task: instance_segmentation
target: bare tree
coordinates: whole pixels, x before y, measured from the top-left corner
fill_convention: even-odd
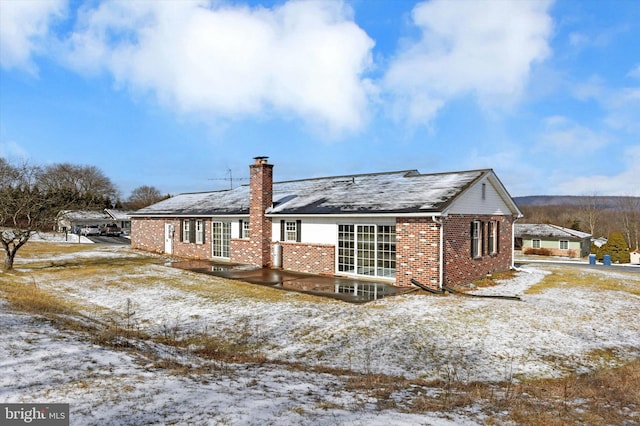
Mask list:
[[[621,222],[622,232],[625,238],[629,248],[640,248],[640,243],[639,239],[640,235],[640,198],[636,197],[627,196],[619,198],[618,204],[621,214]]]
[[[56,164],[45,167],[39,179],[39,186],[47,192],[59,194],[73,202],[73,208],[90,209],[96,208],[101,209],[107,207],[112,207],[112,203],[116,200],[118,192],[115,186],[111,181],[101,170],[94,166],[83,166],[66,163]]]
[[[595,233],[603,211],[604,209],[604,205],[601,197],[595,194],[585,197],[579,208],[580,219],[586,226],[590,234],[595,237]]]
[[[156,188],[152,186],[143,185],[134,189],[131,194],[126,203],[126,207],[132,209],[140,209],[155,203],[164,199],[168,198],[168,196],[163,196],[160,191]]]
[[[39,167],[23,164],[16,166],[9,164],[5,159],[0,159],[0,227],[0,242],[5,252],[5,257],[3,265],[3,270],[12,270],[16,253],[30,238],[33,234],[39,230],[50,228],[61,206],[61,201],[51,193],[39,187],[41,172]]]

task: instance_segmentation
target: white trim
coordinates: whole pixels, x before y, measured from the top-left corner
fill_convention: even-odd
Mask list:
[[[442,219],[438,219],[434,216],[432,216],[432,221],[439,225],[439,281],[438,285],[441,289],[443,285],[443,280],[444,270],[443,265],[444,255],[443,244],[444,240],[443,229],[444,228]]]

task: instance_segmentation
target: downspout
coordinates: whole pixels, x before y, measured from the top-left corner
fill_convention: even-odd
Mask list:
[[[444,239],[443,232],[443,221],[435,217],[437,216],[432,216],[432,221],[438,225],[439,225],[439,288],[442,289],[443,287],[443,248],[443,243]]]
[[[511,266],[511,270],[515,269],[515,225],[518,219],[522,217],[522,215],[515,217],[513,222],[512,225],[512,242],[511,249],[512,247]]]

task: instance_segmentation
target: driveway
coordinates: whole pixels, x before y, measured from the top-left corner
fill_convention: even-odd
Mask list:
[[[94,243],[106,244],[110,244],[129,245],[130,243],[130,239],[125,237],[117,236],[85,236]]]
[[[516,258],[514,262],[516,266],[523,264],[560,264],[568,266],[591,269],[598,269],[604,271],[627,272],[636,273],[640,274],[640,265],[626,264],[618,264],[606,265],[599,263],[592,265],[585,261],[579,260],[549,259]]]

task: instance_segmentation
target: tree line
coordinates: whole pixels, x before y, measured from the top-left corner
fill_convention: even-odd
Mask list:
[[[615,233],[621,233],[629,249],[640,249],[640,197],[625,196],[615,197],[613,206],[611,202],[611,197],[603,197],[595,196],[581,197],[581,203],[571,205],[565,204],[543,205],[518,205],[524,216],[518,223],[544,223],[557,225],[591,234],[594,238],[603,237],[607,238]]]
[[[106,208],[122,208],[136,210],[169,197],[161,195],[160,191],[151,186],[142,186],[133,190],[130,197],[124,202],[120,201],[117,188],[113,183],[101,170],[94,166],[85,166],[66,163],[43,166],[31,165],[27,163],[13,164],[0,156],[0,243],[5,251],[4,270],[12,269],[16,252],[24,245],[35,232],[52,229],[58,213],[63,210],[102,210]]]

